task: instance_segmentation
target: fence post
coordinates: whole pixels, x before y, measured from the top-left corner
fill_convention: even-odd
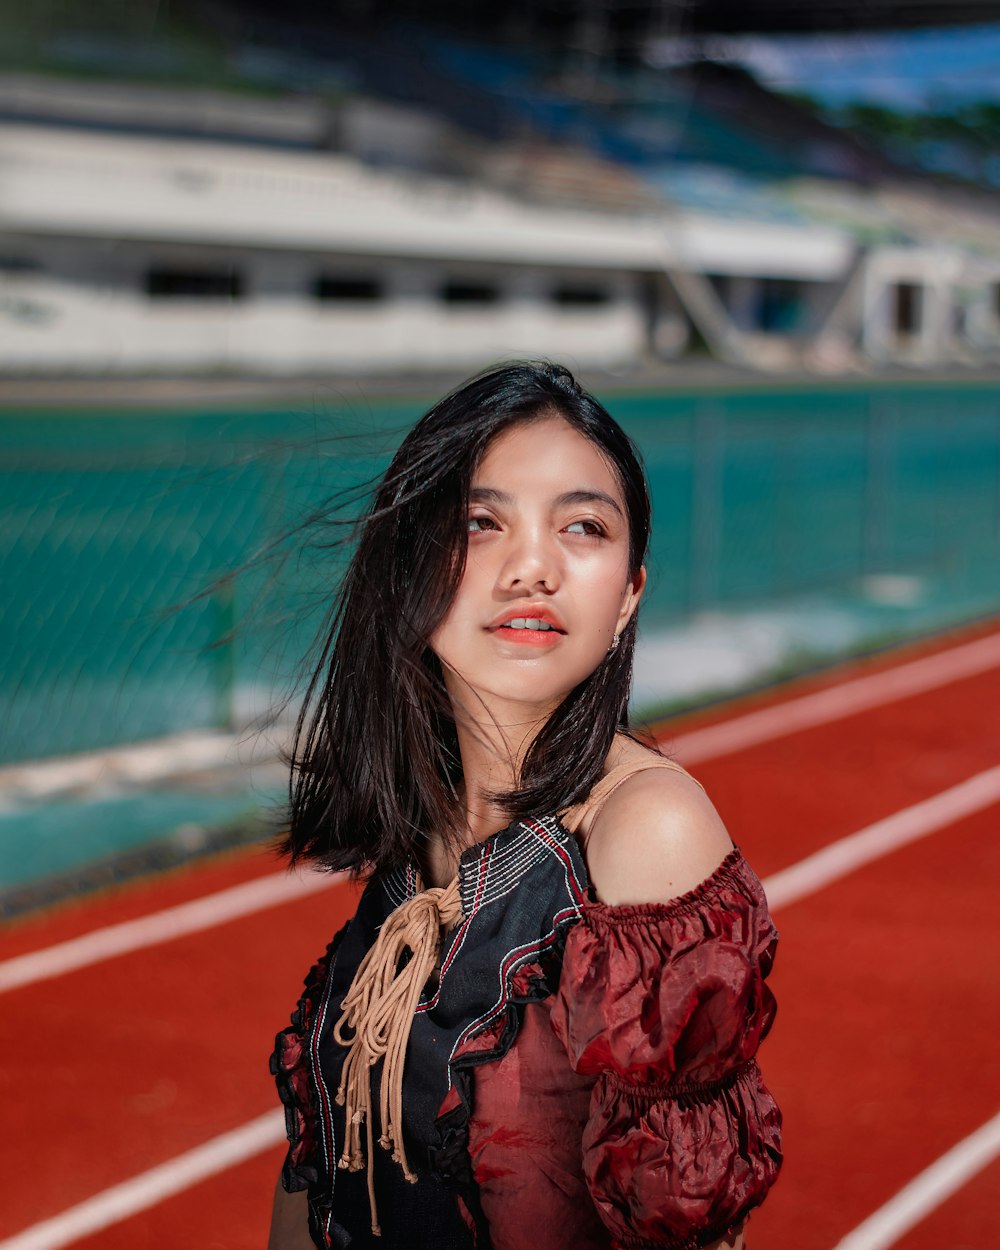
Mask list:
[[[232,730],[236,728],[233,703],[235,688],[235,577],[227,577],[212,596],[216,617],[216,640],[214,645],[218,658],[216,669],[216,686],[217,704],[216,719],[218,728]]]
[[[996,456],[995,499],[995,536],[1000,542],[1000,408],[997,409],[995,429],[996,433],[996,446],[995,450]]]
[[[720,594],[720,568],[724,497],[723,475],[725,451],[725,414],[716,398],[698,402],[694,424],[691,550],[691,568],[689,584],[689,611],[697,611],[717,602]]]
[[[869,393],[866,450],[864,504],[861,559],[861,574],[886,571],[889,567],[891,554],[890,525],[893,489],[892,479],[894,438],[897,412],[897,401],[873,391]]]

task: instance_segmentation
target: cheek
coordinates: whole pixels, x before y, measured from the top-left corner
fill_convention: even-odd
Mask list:
[[[471,557],[466,565],[462,576],[449,609],[442,624],[451,624],[468,618],[473,612],[479,596],[478,581],[478,570]]]
[[[430,638],[430,646],[440,656],[451,651],[468,639],[470,627],[477,621],[475,606],[478,601],[475,585],[475,571],[467,565],[461,581],[449,608]]]
[[[627,565],[623,561],[618,560],[590,571],[581,587],[585,602],[589,604],[595,626],[601,627],[617,618],[625,600],[629,582]]]
[[[496,610],[493,597],[498,575],[494,551],[478,550],[471,544],[463,572],[450,611],[464,618],[479,618]]]

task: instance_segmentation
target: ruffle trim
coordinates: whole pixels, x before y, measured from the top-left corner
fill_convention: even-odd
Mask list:
[[[548,946],[542,951],[530,954],[507,971],[504,981],[504,996],[494,1016],[476,1033],[466,1039],[451,1061],[451,1088],[435,1122],[438,1144],[431,1152],[431,1163],[435,1177],[456,1190],[469,1211],[477,1230],[477,1245],[490,1246],[489,1234],[473,1174],[469,1146],[469,1129],[473,1092],[473,1068],[501,1060],[509,1051],[517,1038],[524,1006],[543,1002],[551,996],[558,984],[567,934],[578,921],[577,915],[569,915],[556,924]]]
[[[275,1080],[278,1093],[285,1110],[286,1134],[289,1144],[281,1174],[283,1187],[290,1193],[314,1187],[320,1179],[316,1156],[315,1122],[308,1048],[315,1014],[323,994],[338,946],[347,928],[346,924],[332,939],[324,955],[310,970],[305,979],[303,991],[291,1016],[290,1025],[276,1035],[275,1047],[270,1059],[270,1071]]]
[[[763,891],[756,876],[745,860],[739,847],[735,845],[711,874],[691,889],[666,902],[611,905],[596,901],[586,903],[582,909],[584,920],[592,927],[616,928],[654,924],[691,911],[716,897],[725,885],[735,886],[739,892],[755,903],[764,901]]]
[[[731,1241],[745,1228],[746,1216],[725,1229],[699,1233],[698,1235],[682,1239],[672,1238],[651,1240],[641,1237],[627,1237],[612,1240],[613,1250],[699,1250],[721,1239]]]
[[[739,1082],[751,1080],[757,1083],[761,1074],[756,1060],[752,1058],[738,1065],[720,1077],[698,1082],[691,1081],[666,1084],[662,1082],[642,1083],[630,1082],[612,1070],[601,1075],[609,1087],[618,1096],[647,1103],[671,1101],[689,1105],[712,1102],[723,1092]]]
[[[663,1089],[659,1099],[638,1111],[619,1085],[598,1100],[599,1112],[591,1117],[585,1148],[585,1171],[599,1209],[611,1230],[613,1244],[627,1250],[656,1246],[672,1250],[694,1250],[730,1236],[744,1223],[749,1212],[761,1205],[779,1175],[781,1164],[781,1113],[761,1080],[756,1063],[750,1061],[713,1092],[690,1092],[678,1099]],[[660,1183],[662,1167],[675,1171],[672,1184]]]

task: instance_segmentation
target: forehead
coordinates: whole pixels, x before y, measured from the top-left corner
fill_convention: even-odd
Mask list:
[[[490,443],[473,476],[472,486],[501,487],[513,495],[538,490],[558,494],[567,490],[588,487],[606,492],[621,503],[622,493],[617,474],[612,462],[599,447],[560,417],[553,415],[517,424],[504,431]]]

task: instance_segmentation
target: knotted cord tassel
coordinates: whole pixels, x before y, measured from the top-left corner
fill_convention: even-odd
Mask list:
[[[409,1034],[422,989],[437,964],[442,933],[463,918],[458,876],[446,887],[423,890],[394,910],[385,920],[376,939],[359,966],[342,1005],[342,1012],[333,1030],[334,1040],[347,1050],[336,1101],[345,1107],[346,1133],[339,1166],[354,1171],[366,1166],[373,1235],[381,1236],[374,1189],[373,1140],[370,1068],[383,1059],[379,1096],[381,1132],[379,1143],[402,1168],[406,1180],[414,1184],[418,1179],[409,1167],[403,1139],[402,1080]],[[366,1124],[366,1152],[361,1147],[361,1124]],[[408,951],[411,957],[399,967]]]

